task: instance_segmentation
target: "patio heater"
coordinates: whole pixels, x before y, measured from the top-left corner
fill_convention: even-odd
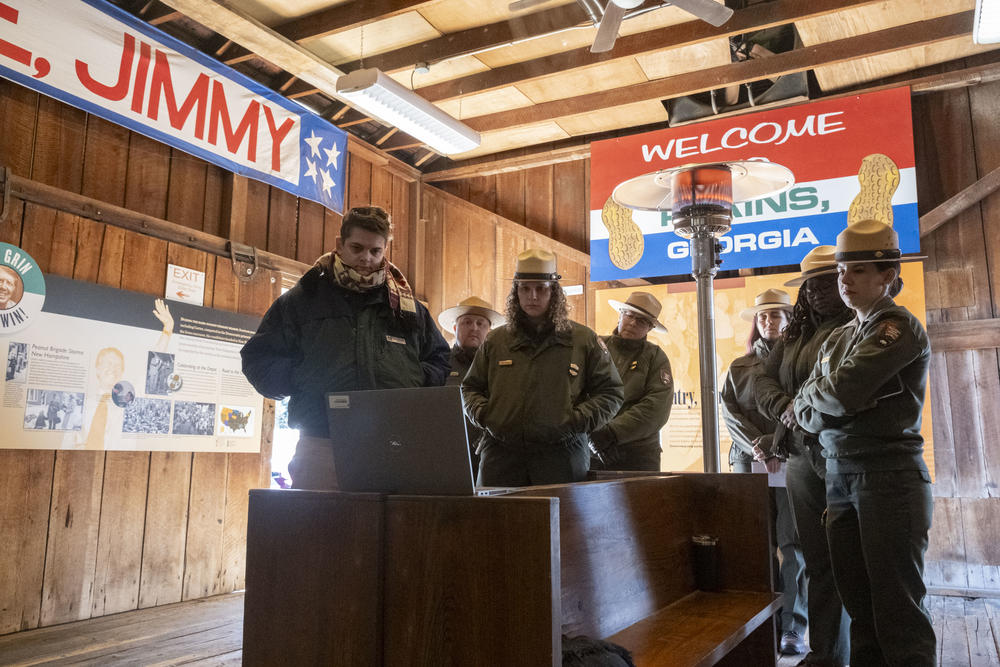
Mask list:
[[[718,400],[713,287],[714,278],[722,261],[720,238],[731,229],[732,204],[779,194],[794,185],[794,175],[784,166],[765,161],[737,161],[733,162],[686,165],[641,175],[623,182],[614,189],[612,197],[617,204],[636,210],[661,212],[670,209],[675,233],[689,240],[693,275],[697,285],[698,335],[700,364],[703,461],[705,472],[719,472]]]

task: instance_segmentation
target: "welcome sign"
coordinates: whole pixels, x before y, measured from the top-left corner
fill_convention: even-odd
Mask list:
[[[791,189],[777,196],[734,205],[732,230],[722,238],[722,269],[730,269],[797,264],[815,245],[832,244],[850,219],[874,216],[895,226],[904,254],[919,251],[919,231],[909,88],[901,88],[762,112],[593,143],[591,147],[591,281],[684,274],[691,271],[688,241],[674,233],[669,212],[642,212],[625,209],[608,200],[617,184],[639,175],[680,165],[743,160],[767,160],[789,167],[796,180]]]
[[[7,0],[0,3],[0,76],[143,134],[236,173],[260,180],[339,212],[343,209],[347,146],[347,134],[313,113],[102,0]]]

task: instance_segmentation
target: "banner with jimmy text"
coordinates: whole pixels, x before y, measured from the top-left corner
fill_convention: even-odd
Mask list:
[[[347,134],[312,112],[103,0],[7,0],[0,2],[0,76],[196,156],[232,172],[254,178],[342,213],[346,178]]]

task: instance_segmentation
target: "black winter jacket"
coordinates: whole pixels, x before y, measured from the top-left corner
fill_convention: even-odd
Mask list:
[[[289,396],[289,425],[315,437],[329,437],[324,394],[330,392],[443,385],[450,370],[449,348],[425,307],[416,301],[416,318],[402,319],[389,307],[387,287],[383,286],[364,292],[353,292],[336,285],[323,269],[315,266],[301,278],[298,284],[275,301],[267,311],[258,330],[242,348],[243,372],[256,390],[266,397],[280,399]]]

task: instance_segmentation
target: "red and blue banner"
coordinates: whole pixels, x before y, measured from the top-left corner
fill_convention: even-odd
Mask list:
[[[614,188],[623,181],[645,173],[686,164],[763,159],[786,166],[794,172],[795,184],[779,196],[735,204],[732,230],[723,237],[722,270],[797,264],[815,245],[832,244],[851,218],[875,215],[895,227],[904,254],[920,250],[916,184],[909,88],[901,88],[772,110],[598,142],[591,144],[591,281],[686,274],[691,271],[688,241],[673,232],[669,212],[640,212],[606,206]]]
[[[103,0],[5,0],[0,3],[0,76],[191,154],[230,171],[271,184],[297,196],[313,200],[337,212],[342,212],[346,177],[347,134],[310,111]]]

